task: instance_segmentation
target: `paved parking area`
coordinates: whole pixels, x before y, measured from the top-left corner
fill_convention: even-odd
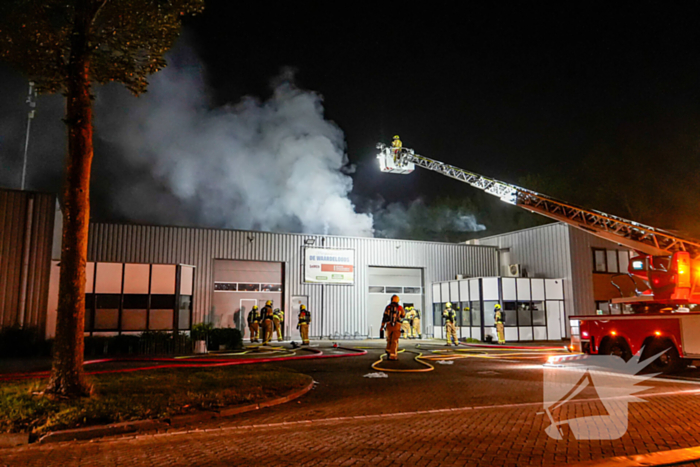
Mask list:
[[[449,465],[556,465],[700,445],[700,386],[690,381],[656,380],[643,384],[652,388],[644,392],[646,403],[630,403],[628,431],[620,439],[579,441],[566,431],[563,440],[552,439],[544,432],[550,422],[542,407],[543,366],[546,354],[537,359],[499,358],[471,358],[454,360],[450,365],[435,364],[435,370],[428,373],[389,373],[388,378],[364,378],[371,371],[370,366],[382,352],[379,347],[363,357],[287,362],[283,364],[313,376],[318,383],[315,389],[298,401],[224,420],[219,419],[191,427],[187,430],[127,437],[0,450],[0,465],[111,465],[155,466],[166,465],[306,465],[310,466],[365,465],[411,465],[426,466]],[[560,419],[606,414],[606,408],[587,391],[561,408],[558,415]],[[400,368],[418,368],[411,353],[401,353]],[[415,341],[401,342],[408,350],[415,350]],[[692,371],[683,375],[694,380]]]

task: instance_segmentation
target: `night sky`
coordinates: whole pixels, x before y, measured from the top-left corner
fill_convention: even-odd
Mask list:
[[[495,200],[488,200],[466,185],[420,168],[410,176],[383,175],[376,170],[375,144],[399,134],[405,145],[428,157],[564,199],[662,227],[688,230],[700,237],[698,212],[700,165],[700,10],[696,2],[423,2],[412,8],[405,2],[238,2],[209,0],[204,15],[186,21],[185,36],[204,64],[213,106],[237,102],[243,95],[270,97],[270,82],[284,67],[294,68],[297,85],[324,96],[325,116],[344,130],[350,162],[357,166],[351,198],[362,211],[377,196],[391,202],[423,198],[426,203],[444,203],[447,197],[471,203],[477,220],[488,225],[483,235],[528,224]],[[35,176],[32,189],[55,190],[56,178]],[[99,207],[99,192],[93,209],[109,220],[109,206]],[[96,157],[95,182],[108,175]],[[18,82],[5,68],[0,78]]]

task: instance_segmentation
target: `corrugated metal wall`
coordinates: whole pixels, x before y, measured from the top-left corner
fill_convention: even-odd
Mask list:
[[[285,266],[285,307],[290,303],[291,296],[309,296],[309,309],[315,313],[311,331],[311,336],[366,335],[370,325],[378,326],[367,321],[368,266],[409,267],[424,268],[425,292],[426,305],[432,303],[431,283],[451,279],[462,273],[465,277],[497,275],[498,257],[496,249],[491,247],[367,238],[358,238],[173,227],[102,224],[91,224],[88,255],[90,261],[148,263],[182,263],[196,266],[194,314],[194,322],[200,322],[210,313],[213,290],[213,259],[229,259],[283,262]],[[302,274],[305,239],[315,239],[313,247],[355,249],[356,283],[352,286],[304,284]]]
[[[571,226],[561,223],[555,223],[477,240],[479,245],[489,245],[501,248],[510,248],[511,264],[519,263],[526,268],[530,277],[564,278],[565,282],[565,301],[567,316],[589,314],[595,314],[592,276],[593,272],[592,248],[617,249],[624,249],[615,243],[602,239]]]
[[[529,277],[564,278],[565,308],[568,314],[573,314],[571,310],[577,310],[579,296],[574,285],[571,260],[569,227],[561,222],[546,225],[477,240],[478,244],[495,246],[501,249],[510,248],[510,264],[520,264],[526,270]]]
[[[43,332],[45,326],[51,254],[55,209],[55,196],[48,194],[0,189],[0,327],[19,325],[27,327],[37,327]]]
[[[613,249],[622,250],[627,249],[617,244],[595,236],[573,227],[569,227],[571,256],[572,260],[572,275],[574,286],[574,293],[577,299],[576,303],[578,307],[575,314],[584,315],[591,314],[595,314],[595,305],[593,281],[593,271],[594,269],[592,248]]]

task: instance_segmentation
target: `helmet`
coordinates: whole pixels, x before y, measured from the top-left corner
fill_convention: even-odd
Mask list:
[[[451,308],[452,306],[451,302],[447,302],[446,305],[447,308]]]
[[[272,301],[271,300],[267,300],[266,302],[266,306],[270,306],[272,305]]]
[[[400,300],[398,295],[393,295],[391,298],[391,302],[394,303],[398,303]]]
[[[394,140],[398,140],[399,139],[399,135],[394,135],[393,138]]]
[[[300,307],[301,310],[306,310],[306,306],[302,304]]]
[[[274,311],[275,313],[276,311],[276,313],[280,311],[280,309],[279,308],[275,308]]]
[[[500,304],[497,304],[494,306],[494,310],[501,310],[501,308]]]
[[[254,310],[257,310],[258,308],[258,306],[256,305],[255,306],[254,305],[252,309]]]

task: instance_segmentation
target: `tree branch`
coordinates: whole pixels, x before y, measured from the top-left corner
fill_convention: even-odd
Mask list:
[[[91,21],[91,26],[94,26],[96,20],[103,7],[110,1],[108,0],[103,0],[99,6],[98,6],[93,15],[93,17]]]

